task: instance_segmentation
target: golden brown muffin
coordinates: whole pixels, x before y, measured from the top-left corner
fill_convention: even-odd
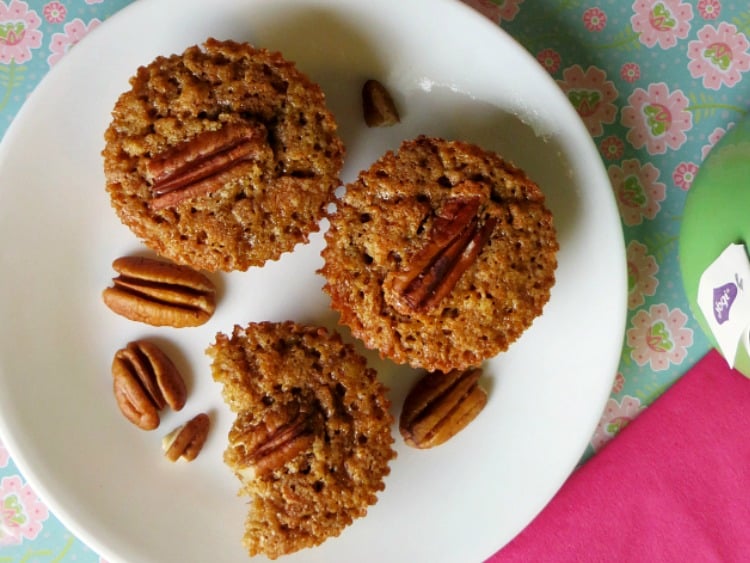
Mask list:
[[[391,427],[393,423],[385,388],[361,356],[336,333],[329,333],[326,329],[287,322],[282,323],[263,322],[235,327],[231,336],[217,334],[215,343],[206,351],[212,359],[212,372],[215,380],[223,385],[222,394],[229,407],[237,415],[229,434],[229,444],[223,459],[242,482],[240,493],[251,498],[243,542],[250,555],[264,554],[272,559],[308,547],[316,546],[332,536],[336,536],[377,501],[376,493],[384,489],[384,478],[390,471],[388,464],[395,456]]]
[[[112,121],[105,133],[104,164],[107,191],[120,220],[157,253],[178,263],[212,271],[244,270],[278,258],[319,229],[319,223],[338,185],[344,150],[333,115],[328,111],[321,88],[280,55],[242,43],[209,39],[201,46],[192,46],[183,53],[157,58],[130,78],[131,89],[120,96],[112,112]]]
[[[324,289],[341,320],[366,346],[397,362],[432,371],[463,370],[505,350],[531,325],[549,299],[557,262],[558,243],[552,217],[540,188],[521,171],[495,154],[468,143],[423,137],[404,142],[397,152],[389,151],[349,185],[331,217],[320,273],[326,278]]]

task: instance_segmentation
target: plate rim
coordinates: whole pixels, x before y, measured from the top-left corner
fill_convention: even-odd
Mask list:
[[[26,457],[23,453],[23,447],[17,443],[15,434],[6,423],[6,416],[4,412],[0,416],[0,437],[10,453],[15,464],[37,493],[66,527],[87,544],[101,553],[117,558],[117,554],[110,554],[108,546],[102,545],[96,537],[92,537],[71,512],[57,503],[55,494],[47,489],[44,478],[40,474],[45,470],[38,470],[25,463]],[[44,98],[48,89],[47,85],[53,82],[56,76],[64,73],[68,67],[73,65],[73,54],[68,54],[53,68],[49,70],[36,86],[34,90],[13,119],[0,142],[0,170],[6,165],[7,152],[6,148],[22,128],[37,99]],[[117,11],[82,40],[86,46],[93,41],[89,38],[106,34],[109,29],[118,22],[132,18],[137,12],[146,10],[146,6],[178,4],[175,0],[151,0],[151,2],[134,2]],[[468,6],[457,0],[440,0],[445,5],[452,4],[461,5],[467,12],[473,12],[477,22],[484,20],[484,25],[493,27],[494,31],[504,36],[504,40],[516,45],[529,61],[534,61],[533,57],[507,32]],[[625,289],[625,249],[619,215],[615,213],[620,234],[618,249],[622,265],[622,288]],[[627,311],[626,294],[623,290],[622,305],[615,310],[620,312],[617,320],[621,328],[618,345],[621,344],[625,329],[625,322]],[[609,185],[604,165],[595,147],[593,139],[587,134],[581,138],[588,140],[588,155],[594,155],[599,161],[599,169]],[[534,513],[538,514],[564,483],[563,480]],[[616,373],[620,356],[616,355],[612,360],[611,371],[613,380]],[[583,454],[589,442],[590,435],[584,441],[580,448],[579,457]],[[612,196],[610,213],[617,210],[613,194]],[[578,463],[578,458],[570,464],[568,476]],[[600,405],[603,410],[609,391],[603,396]],[[344,5],[350,3],[343,0],[335,3]],[[579,121],[581,130],[586,131],[582,121]],[[554,82],[553,78],[545,73],[549,82]],[[4,377],[0,372],[0,387]],[[591,427],[592,434],[595,427],[595,422]],[[322,3],[329,6],[330,0]],[[248,3],[248,9],[252,9],[252,4]],[[239,0],[231,0],[235,5]],[[256,0],[258,4],[265,0]]]

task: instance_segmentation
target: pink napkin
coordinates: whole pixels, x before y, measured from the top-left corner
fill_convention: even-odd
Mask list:
[[[750,381],[729,367],[717,351],[711,351],[596,455],[574,473],[540,515],[508,545],[489,559],[488,563],[524,562],[723,561],[750,561]]]

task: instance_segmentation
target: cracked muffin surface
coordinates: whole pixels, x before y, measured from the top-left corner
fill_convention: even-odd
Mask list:
[[[244,270],[277,259],[316,232],[339,181],[345,151],[322,89],[280,54],[239,42],[209,39],[201,46],[190,46],[183,53],[160,57],[140,68],[130,80],[130,88],[117,99],[105,136],[104,169],[110,201],[121,221],[153,251],[178,263],[212,271]]]
[[[558,243],[552,217],[540,188],[521,170],[494,153],[468,143],[421,136],[404,142],[397,151],[389,151],[351,182],[330,217],[320,274],[325,278],[324,291],[330,296],[332,308],[340,313],[340,322],[369,347],[395,362],[435,372],[469,368],[507,349],[540,315],[555,282]]]
[[[224,400],[236,416],[230,431],[224,460],[240,480],[240,494],[250,497],[243,542],[250,555],[263,554],[272,559],[322,542],[339,534],[357,518],[365,516],[369,506],[377,502],[377,493],[384,490],[390,460],[394,458],[392,427],[394,421],[385,388],[362,357],[336,333],[317,327],[289,322],[253,322],[244,327],[235,326],[231,335],[219,333],[207,352],[212,360],[211,368],[214,379],[221,384]]]

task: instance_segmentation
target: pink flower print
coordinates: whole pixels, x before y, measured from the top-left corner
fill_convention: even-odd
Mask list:
[[[688,56],[690,60],[688,69],[693,78],[702,78],[703,86],[717,91],[722,85],[733,86],[741,80],[743,72],[750,70],[750,56],[747,52],[749,44],[744,34],[738,31],[736,26],[722,21],[716,29],[709,23],[698,32],[698,40],[690,41],[688,48]]]
[[[708,140],[709,142],[701,148],[701,155],[704,160],[708,155],[711,150],[726,133],[732,124],[725,129],[720,127],[715,128],[709,135]]]
[[[513,20],[519,11],[519,5],[525,0],[461,0],[466,4],[477,10],[491,20],[498,23],[503,20]]]
[[[695,176],[698,170],[698,166],[694,163],[690,162],[681,162],[675,169],[672,175],[672,178],[675,185],[681,189],[687,191],[691,186],[695,178]]]
[[[719,0],[699,0],[697,7],[698,11],[702,18],[709,20],[717,19],[719,17],[721,10],[721,4]]]
[[[491,0],[499,6],[500,14],[500,20],[512,21],[516,16],[520,10],[520,6],[525,0]]]
[[[587,30],[593,32],[597,32],[601,31],[605,28],[607,21],[606,13],[597,7],[593,7],[584,11],[583,18],[584,25]]]
[[[43,10],[43,14],[47,22],[52,23],[60,23],[64,21],[67,14],[67,10],[65,6],[59,2],[49,2],[44,6]]]
[[[628,99],[629,105],[622,109],[622,123],[630,129],[626,136],[627,140],[637,149],[645,146],[650,154],[664,154],[668,147],[675,150],[682,146],[687,140],[686,132],[692,128],[692,114],[686,110],[689,102],[680,89],[669,93],[668,86],[664,83],[656,83],[648,85],[648,92],[638,87]]]
[[[18,545],[25,539],[34,540],[42,529],[42,524],[49,516],[48,509],[42,504],[29,486],[23,484],[19,476],[15,475],[10,477],[3,478],[0,482],[0,547],[10,545]]]
[[[547,48],[539,52],[536,58],[549,73],[552,74],[556,73],[560,66],[561,62],[561,57],[559,53],[551,48]]]
[[[625,379],[622,373],[618,372],[613,383],[612,389],[612,393],[619,394],[623,390],[625,383]]]
[[[658,43],[662,49],[668,49],[675,46],[678,39],[683,39],[687,37],[691,27],[689,22],[693,19],[692,6],[688,3],[684,3],[679,0],[636,0],[633,5],[635,13],[631,18],[632,29],[639,34],[639,41],[651,49]]]
[[[582,118],[589,132],[593,137],[603,134],[603,123],[611,124],[616,120],[617,108],[612,102],[617,98],[618,93],[612,81],[607,80],[605,71],[596,67],[591,66],[584,72],[581,66],[577,64],[563,71],[563,80],[557,80],[558,84],[565,93],[578,113]]]
[[[644,407],[638,398],[630,396],[625,396],[620,404],[614,399],[610,398],[607,403],[603,415],[598,424],[591,442],[592,447],[596,453],[608,442],[621,431],[640,414]]]
[[[632,348],[631,357],[640,367],[649,364],[653,371],[664,371],[672,364],[679,365],[687,355],[687,349],[693,342],[693,331],[685,327],[688,317],[678,308],[670,310],[666,304],[651,305],[648,312],[641,310],[632,318],[632,328],[628,329],[626,341],[628,346]]]
[[[23,63],[31,59],[31,50],[41,47],[42,33],[37,29],[42,21],[34,11],[29,11],[27,3],[16,0],[12,0],[7,7],[4,1],[0,1],[0,63],[8,65],[12,62]]]
[[[640,66],[636,63],[631,62],[623,64],[620,70],[620,74],[621,78],[627,82],[632,83],[639,79],[641,75],[640,70]]]
[[[653,256],[648,254],[646,246],[637,241],[633,240],[628,245],[626,251],[626,255],[628,278],[628,308],[632,310],[645,303],[645,296],[654,296],[659,282],[655,276],[659,269],[658,264]]]
[[[52,37],[50,48],[52,54],[48,57],[47,62],[51,67],[55,64],[77,43],[88,33],[102,23],[96,18],[91,20],[87,26],[79,17],[67,23],[64,27],[64,33],[55,33]]]
[[[615,136],[608,136],[599,145],[600,150],[605,159],[610,160],[616,160],[622,157],[624,150],[624,144],[622,140]]]
[[[608,172],[616,198],[622,219],[625,225],[632,226],[642,223],[643,218],[653,219],[661,208],[660,203],[666,196],[666,185],[657,181],[660,171],[650,163],[646,163],[643,167],[636,158],[622,161],[622,166],[612,165],[608,168]]]
[[[464,3],[473,8],[494,22],[499,22],[500,13],[499,6],[491,0],[462,0]]]

